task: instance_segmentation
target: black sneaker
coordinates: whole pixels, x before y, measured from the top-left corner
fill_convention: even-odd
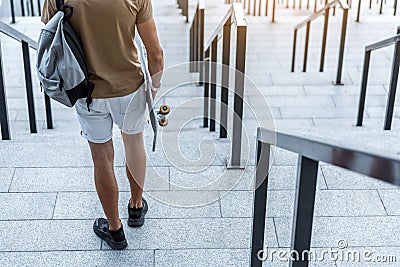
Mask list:
[[[117,250],[121,250],[127,247],[127,243],[123,229],[123,228],[122,224],[120,229],[116,231],[110,231],[109,228],[107,220],[103,218],[100,218],[95,220],[93,227],[95,234],[108,244],[112,249]]]
[[[148,206],[147,202],[143,197],[142,202],[143,207],[138,209],[132,208],[130,206],[130,202],[129,200],[128,207],[128,211],[129,215],[128,224],[130,227],[139,227],[143,226],[145,220],[145,216],[148,210]]]

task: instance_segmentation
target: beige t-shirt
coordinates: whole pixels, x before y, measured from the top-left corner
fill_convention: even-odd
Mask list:
[[[87,58],[89,71],[89,79],[96,85],[92,96],[94,98],[107,98],[125,96],[137,90],[144,81],[143,72],[142,72],[137,50],[134,44],[135,29],[135,25],[146,22],[153,17],[152,10],[151,0],[65,0],[65,4],[71,5],[74,9],[73,15],[70,21],[71,25],[78,36],[81,40]],[[45,0],[43,6],[42,21],[46,24],[57,11],[55,0]]]

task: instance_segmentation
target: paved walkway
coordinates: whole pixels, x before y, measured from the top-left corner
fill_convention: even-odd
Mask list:
[[[0,141],[0,258],[0,266],[106,266],[110,265],[127,266],[248,266],[251,229],[252,203],[252,183],[254,167],[254,150],[256,122],[250,115],[245,115],[248,145],[247,168],[243,171],[225,169],[229,158],[229,142],[219,140],[218,135],[201,128],[201,120],[196,118],[202,115],[201,103],[195,99],[202,96],[202,88],[190,85],[182,86],[171,91],[162,99],[173,107],[169,126],[163,130],[156,153],[150,152],[151,132],[146,128],[146,145],[149,149],[148,176],[145,188],[150,207],[145,226],[139,229],[126,229],[129,245],[127,250],[120,252],[111,251],[91,231],[93,220],[102,214],[93,183],[92,165],[88,145],[79,135],[79,128],[73,111],[53,103],[55,130],[45,130],[43,99],[35,79],[35,92],[39,130],[37,135],[29,135],[20,46],[7,37],[1,36],[12,136],[12,141]],[[397,153],[399,144],[400,114],[397,109],[392,132],[382,132],[392,50],[387,48],[373,56],[365,127],[354,128],[364,45],[395,34],[398,18],[387,14],[381,16],[374,10],[363,9],[361,24],[353,23],[355,9],[350,12],[349,28],[344,73],[344,86],[338,87],[330,85],[335,76],[338,42],[336,37],[340,24],[340,15],[331,19],[326,72],[318,73],[318,60],[320,41],[321,20],[313,26],[310,47],[309,73],[290,73],[290,61],[293,25],[306,15],[305,11],[286,10],[280,5],[277,10],[277,23],[272,25],[266,17],[248,17],[249,29],[248,37],[247,72],[269,104],[277,129],[320,136],[344,143],[351,143]],[[330,248],[336,249],[339,240],[344,240],[351,250],[362,252],[369,250],[376,256],[400,256],[400,240],[397,232],[400,221],[400,192],[398,188],[346,171],[322,163],[319,176],[312,246],[320,252]],[[266,245],[272,249],[287,249],[290,245],[297,156],[278,149],[270,177],[270,195],[267,206]],[[153,1],[161,42],[164,48],[167,68],[186,62],[188,58],[188,26],[176,8],[174,0]],[[116,172],[120,190],[120,208],[124,225],[127,214],[125,207],[129,197],[129,188],[124,172],[121,138],[115,130]],[[206,35],[209,36],[227,8],[221,1],[207,0]],[[197,78],[188,73],[186,66],[167,69],[164,90],[173,89],[177,81]],[[41,25],[38,18],[18,18],[17,28],[36,39]],[[268,110],[258,96],[258,91],[249,85],[245,97],[250,105],[245,109],[267,114]],[[326,259],[321,262],[314,262],[311,266],[398,266],[398,263],[390,264],[336,262]],[[266,266],[287,266],[286,262],[274,261]],[[303,51],[299,47],[298,62],[299,67]],[[389,0],[385,13],[391,13]]]

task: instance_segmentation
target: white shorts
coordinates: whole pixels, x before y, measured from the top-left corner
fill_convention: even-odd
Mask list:
[[[131,94],[121,97],[93,99],[89,112],[87,106],[86,99],[79,99],[75,105],[75,108],[78,120],[81,126],[81,134],[84,138],[93,143],[104,143],[111,140],[113,131],[113,122],[117,125],[121,131],[129,135],[136,134],[143,132],[146,122],[146,94],[144,84],[140,88]]]

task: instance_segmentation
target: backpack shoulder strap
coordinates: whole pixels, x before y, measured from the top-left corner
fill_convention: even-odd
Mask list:
[[[62,6],[64,6],[64,0],[56,0],[56,6],[58,10],[61,10]]]

